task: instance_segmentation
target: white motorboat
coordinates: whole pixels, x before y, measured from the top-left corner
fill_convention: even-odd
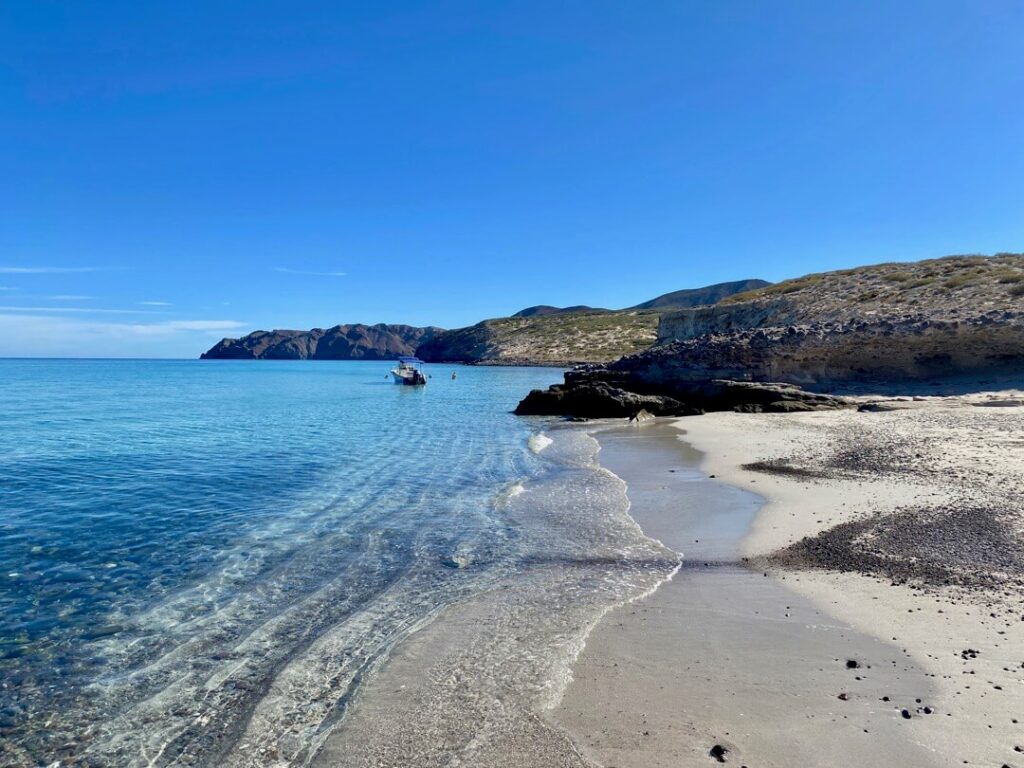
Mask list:
[[[422,371],[423,361],[413,357],[402,357],[398,359],[396,367],[390,370],[395,384],[413,386],[422,386],[426,384],[426,378]]]

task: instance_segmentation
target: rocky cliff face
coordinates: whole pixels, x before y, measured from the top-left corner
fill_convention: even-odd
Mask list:
[[[401,325],[372,324],[338,325],[329,329],[257,331],[237,339],[224,339],[202,355],[200,359],[263,359],[368,360],[393,359],[398,356],[413,355],[418,346],[438,333],[441,329],[431,327],[423,328]]]
[[[628,374],[630,378],[650,385],[721,378],[738,380],[787,382],[808,386],[838,387],[850,383],[922,380],[969,374],[1024,372],[1024,313],[994,310],[970,317],[942,320],[922,316],[843,323],[821,323],[782,327],[764,327],[705,335],[658,346],[638,355],[626,357],[608,366],[609,370]]]
[[[662,316],[658,330],[658,347],[649,357],[616,364],[663,369],[670,376],[712,375],[759,380],[779,380],[818,385],[847,382],[918,379],[1012,368],[1024,362],[1024,255],[1002,254],[992,257],[951,257],[908,264],[888,264],[807,276],[729,298],[715,306],[683,310]]]
[[[595,388],[598,384],[623,392],[670,398],[678,405],[663,412],[685,412],[685,408],[792,409],[784,400],[742,402],[759,387],[781,384],[829,389],[867,382],[880,391],[899,383],[972,375],[1024,375],[1024,255],[1002,254],[992,257],[953,257],[908,264],[889,264],[808,276],[728,298],[719,304],[665,314],[659,322],[657,346],[603,366],[585,367],[566,373],[566,385],[530,395],[521,405],[522,413],[574,412],[575,404],[583,401],[588,415],[596,415]],[[622,410],[620,396],[603,394],[608,416]],[[756,389],[735,390],[736,382],[746,382]],[[814,407],[827,407],[828,403],[804,401]]]

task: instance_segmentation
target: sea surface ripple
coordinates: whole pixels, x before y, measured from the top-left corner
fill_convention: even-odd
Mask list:
[[[532,646],[540,657],[557,637],[562,647],[578,647],[584,628],[612,603],[653,585],[675,566],[671,558],[630,525],[620,489],[597,469],[588,437],[543,421],[509,414],[521,394],[559,379],[553,369],[467,368],[453,381],[441,367],[426,388],[396,387],[386,379],[386,362],[0,361],[0,764],[18,766],[308,765],[397,645],[443,613],[524,578],[536,585],[536,604],[558,584],[574,607],[573,624],[536,633]],[[536,665],[534,685],[550,689],[566,666]]]

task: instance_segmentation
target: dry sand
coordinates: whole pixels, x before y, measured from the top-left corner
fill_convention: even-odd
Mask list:
[[[844,411],[781,415],[719,413],[677,420],[687,442],[703,452],[702,468],[715,482],[685,472],[691,459],[659,425],[602,434],[602,463],[629,482],[633,515],[648,533],[685,554],[689,566],[647,599],[614,611],[591,633],[555,719],[572,733],[586,756],[606,766],[709,765],[712,744],[724,745],[730,764],[758,766],[1024,766],[1024,546],[1024,409],[1019,391],[957,398],[930,398],[884,403],[877,412]],[[730,557],[728,527],[713,527],[711,545],[698,534],[718,512],[750,506],[736,489],[754,491],[767,501]],[[731,561],[749,557],[743,568]]]

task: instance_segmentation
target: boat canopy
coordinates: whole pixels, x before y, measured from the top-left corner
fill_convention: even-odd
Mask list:
[[[398,360],[399,363],[412,364],[422,364],[425,362],[415,357],[399,357]]]

